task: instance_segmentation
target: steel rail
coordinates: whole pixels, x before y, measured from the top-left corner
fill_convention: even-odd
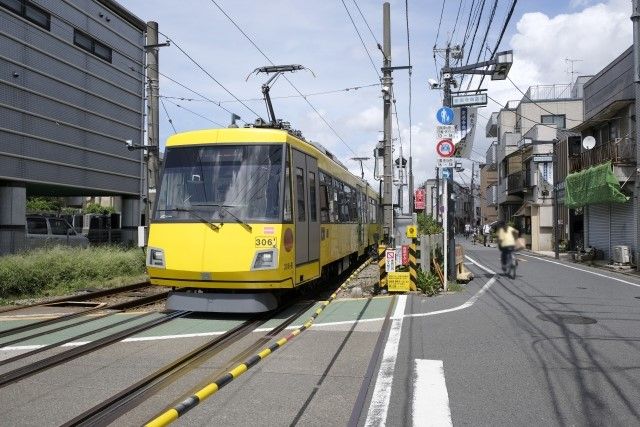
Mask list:
[[[70,325],[64,325],[56,328],[43,331],[27,336],[15,339],[11,341],[0,343],[0,347],[6,347],[21,342],[60,331],[105,318],[131,308],[141,307],[166,298],[169,292],[165,292],[154,295],[152,295],[121,303],[110,306],[102,307],[103,310],[115,310],[112,312],[103,314],[74,323]],[[7,359],[0,361],[0,365],[7,363]],[[35,327],[32,329],[36,329],[40,327]]]
[[[168,297],[168,292],[157,294],[135,299],[131,301],[109,305],[104,304],[74,313],[64,315],[53,318],[40,321],[5,330],[0,333],[0,338],[48,326],[54,324],[70,320],[95,312],[103,310],[116,310],[120,311],[136,307],[144,306],[162,299]],[[84,323],[84,321],[81,322],[70,326],[74,326],[78,324]],[[1,346],[10,345],[7,343],[1,344]],[[122,290],[119,293],[125,292],[129,290]]]
[[[191,313],[190,311],[176,311],[158,319],[154,319],[102,338],[38,361],[34,363],[8,372],[4,374],[0,375],[0,388],[22,379],[33,375],[44,370],[89,353],[135,334],[141,332]],[[91,331],[92,334],[97,331]]]
[[[96,298],[99,298],[129,291],[135,290],[149,286],[151,282],[147,281],[124,286],[80,294],[72,296],[67,296],[54,299],[39,303],[37,303],[21,306],[16,306],[0,309],[0,314],[13,311],[36,307],[62,303],[64,302],[85,301]]]
[[[185,369],[193,367],[195,363],[204,358],[210,358],[227,348],[227,343],[232,344],[233,340],[242,338],[264,323],[290,306],[286,306],[260,320],[250,320],[228,331],[173,362],[160,369],[142,380],[67,422],[61,427],[106,425],[113,422],[143,401],[147,395],[155,391],[159,388],[163,388],[173,381],[175,377]],[[263,337],[256,341],[250,348],[254,347],[266,339],[270,340],[273,335],[282,331],[313,305],[316,301],[304,302],[302,307],[271,330]],[[251,350],[245,349],[242,354]],[[234,360],[241,356],[235,356]]]

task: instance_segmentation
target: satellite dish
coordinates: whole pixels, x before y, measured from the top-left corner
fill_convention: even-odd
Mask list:
[[[587,150],[591,150],[595,146],[596,142],[595,138],[592,136],[588,136],[583,139],[582,144],[583,148]]]

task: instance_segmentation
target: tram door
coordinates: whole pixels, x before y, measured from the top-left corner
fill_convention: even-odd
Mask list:
[[[295,217],[296,235],[296,265],[304,264],[319,259],[320,245],[320,221],[318,197],[319,193],[319,187],[317,159],[294,149],[293,154],[293,168],[292,173],[294,180],[296,207]]]

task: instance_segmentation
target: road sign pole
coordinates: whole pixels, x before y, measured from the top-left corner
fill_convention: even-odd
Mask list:
[[[449,229],[448,224],[448,202],[444,199],[442,205],[444,209],[443,216],[443,225],[444,229],[443,234],[443,259],[444,283],[443,285],[445,293],[448,289],[448,248],[448,233]],[[443,179],[443,198],[447,198],[448,190],[448,179]]]

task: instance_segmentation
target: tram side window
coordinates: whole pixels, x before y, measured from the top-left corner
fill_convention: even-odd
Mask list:
[[[315,173],[311,172],[308,172],[309,189],[310,221],[313,222],[317,222],[317,212],[316,191],[316,180]]]
[[[297,208],[297,215],[298,221],[306,221],[305,199],[304,184],[304,172],[302,168],[296,168],[296,186]]]
[[[350,221],[353,222],[358,222],[357,197],[358,198],[359,197],[357,192],[353,189],[351,189],[351,196],[349,199],[349,213]]]
[[[350,222],[349,212],[349,208],[351,196],[351,189],[347,185],[343,185],[343,188],[341,194],[342,197],[339,197],[340,203],[340,222]]]
[[[324,183],[320,183],[320,213],[321,223],[329,223],[329,202],[327,190],[327,185]]]
[[[290,166],[288,160],[288,152],[287,154],[287,161],[285,166],[284,189],[284,201],[283,218],[283,222],[288,222],[292,221],[291,191],[290,174]]]
[[[331,222],[336,223],[340,222],[340,203],[342,199],[341,188],[342,184],[338,181],[334,179],[333,182],[332,191]]]

